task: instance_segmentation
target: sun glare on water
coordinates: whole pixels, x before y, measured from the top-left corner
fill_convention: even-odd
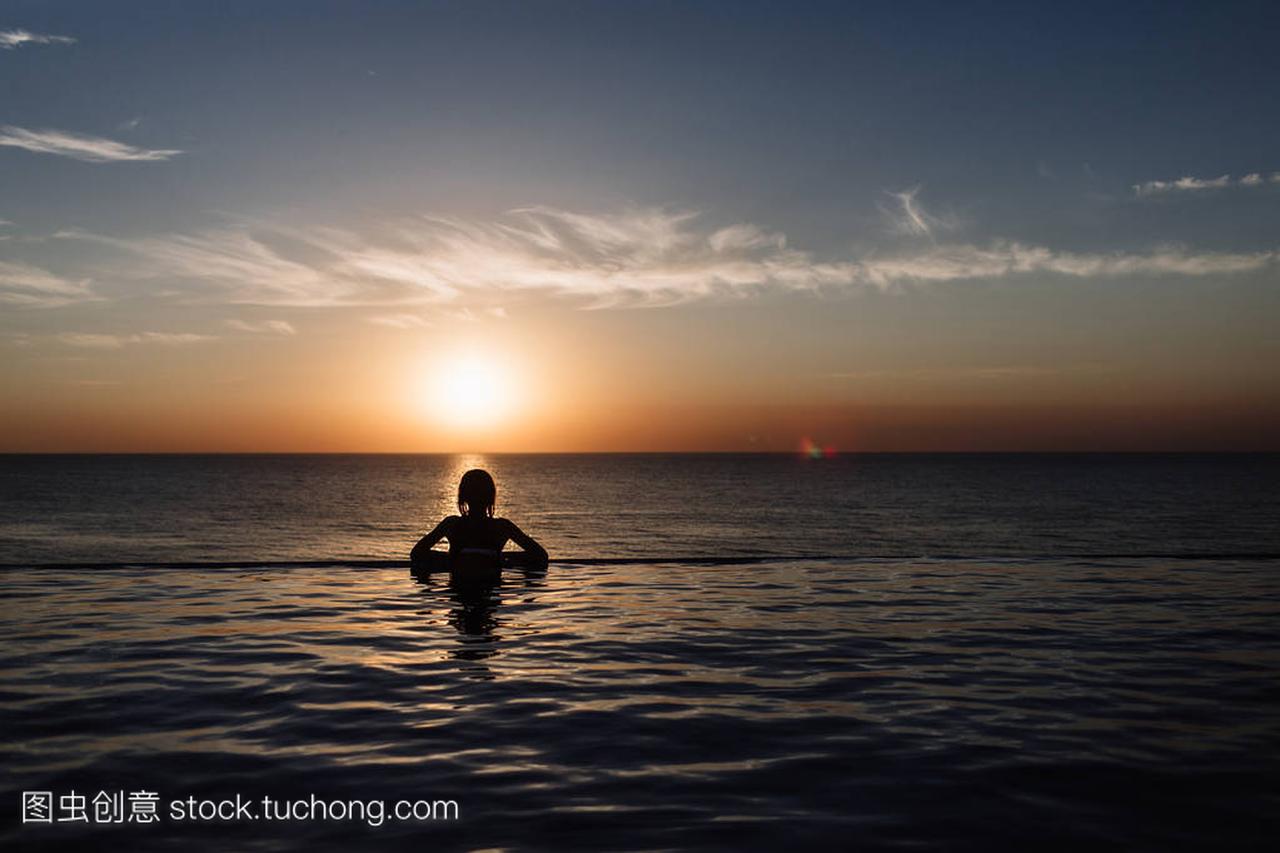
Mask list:
[[[457,353],[433,360],[431,390],[428,396],[430,413],[433,419],[452,426],[479,429],[499,426],[514,408],[516,390],[509,371],[495,358],[473,353]]]

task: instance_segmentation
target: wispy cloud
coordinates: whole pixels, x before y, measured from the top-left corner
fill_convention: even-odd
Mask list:
[[[368,323],[398,329],[406,329],[425,328],[433,325],[430,320],[420,315],[404,313],[377,315],[366,318]]]
[[[1239,185],[1249,187],[1260,186],[1266,183],[1280,183],[1280,172],[1271,172],[1269,178],[1260,173],[1255,172],[1244,176],[1240,179]]]
[[[403,313],[368,316],[365,320],[371,324],[406,330],[433,327],[439,324],[477,323],[487,319],[504,319],[508,316],[505,308],[501,306],[491,306],[475,309],[466,306],[451,308],[432,307],[428,316],[421,313]]]
[[[1269,179],[1259,172],[1254,172],[1234,180],[1229,173],[1213,178],[1200,178],[1188,176],[1170,180],[1155,180],[1133,185],[1134,192],[1139,197],[1179,192],[1195,192],[1236,187],[1256,187],[1268,182],[1280,183],[1280,172],[1271,173]]]
[[[120,349],[128,345],[147,344],[155,344],[167,346],[178,346],[201,343],[216,340],[217,336],[186,333],[148,331],[126,335],[68,332],[57,335],[58,340],[69,346],[94,349]]]
[[[58,340],[67,345],[77,347],[99,349],[118,349],[123,347],[128,338],[115,335],[87,333],[66,332],[58,335]]]
[[[499,220],[485,222],[435,217],[420,217],[388,224],[372,236],[335,228],[238,227],[192,234],[125,240],[77,232],[62,232],[61,237],[91,240],[127,251],[133,258],[132,274],[213,287],[224,300],[246,304],[412,306],[457,304],[471,298],[534,291],[588,299],[596,307],[611,304],[665,304],[718,294],[740,293],[769,286],[804,287],[848,278],[848,270],[815,261],[806,253],[788,248],[782,237],[746,223],[711,229],[699,227],[696,213],[643,208],[599,216],[539,207],[513,211]]]
[[[122,275],[144,278],[165,278],[204,283],[217,289],[219,296],[233,303],[291,305],[341,304],[347,288],[330,276],[326,264],[309,264],[287,258],[279,240],[286,237],[287,229],[261,230],[237,227],[188,235],[170,235],[132,239],[121,239],[72,229],[57,232],[54,237],[89,241],[128,252],[135,262],[121,271]],[[315,241],[325,240],[320,232],[306,238]]]
[[[25,307],[55,307],[94,298],[90,288],[90,279],[71,279],[62,277],[41,268],[23,263],[0,261],[0,303]]]
[[[370,323],[393,329],[426,329],[442,323],[450,325],[461,323],[480,323],[485,320],[507,320],[507,309],[499,305],[491,305],[487,307],[431,307],[429,315],[419,314],[377,314],[364,319]]]
[[[852,380],[935,380],[939,379],[956,380],[971,380],[981,382],[995,382],[1033,380],[1053,376],[1081,374],[1094,374],[1110,372],[1113,368],[1103,363],[1085,363],[1048,366],[1041,365],[941,366],[917,368],[881,369],[832,372],[824,375],[830,378]]]
[[[1071,253],[1012,242],[998,241],[987,246],[960,244],[935,247],[924,252],[871,259],[859,265],[864,279],[884,287],[899,282],[941,282],[972,279],[994,279],[1037,273],[1044,273],[1077,278],[1109,278],[1158,275],[1199,276],[1257,271],[1276,263],[1276,251],[1245,253],[1193,252],[1179,246],[1169,246],[1145,253]]]
[[[11,146],[34,152],[58,155],[86,162],[99,163],[125,161],[156,161],[167,160],[184,152],[176,149],[152,150],[104,138],[79,135],[57,130],[32,130],[14,126],[0,127],[0,146]]]
[[[32,335],[26,332],[5,332],[0,334],[0,340],[6,340],[10,346],[17,348],[26,349],[35,346],[35,341]]]
[[[807,291],[855,287],[891,288],[901,284],[1008,278],[1035,274],[1087,278],[1226,275],[1261,270],[1277,262],[1276,251],[1225,254],[1165,245],[1145,252],[1079,253],[1014,242],[928,244],[893,253],[848,254],[825,259],[792,247],[783,235],[748,224],[706,228],[697,214],[646,208],[599,216],[540,207],[518,210],[491,222],[425,217],[389,224],[372,237],[336,228],[235,227],[195,234],[123,239],[66,231],[62,237],[95,241],[125,252],[126,265],[112,274],[159,279],[188,289],[192,299],[259,305],[325,306],[354,305],[396,309],[368,318],[372,322],[405,329],[428,321],[412,309],[494,305],[503,296],[534,292],[581,299],[587,307],[666,305],[713,297],[745,296],[768,290]]]
[[[33,33],[23,29],[11,29],[7,30],[0,30],[0,49],[13,49],[26,44],[74,44],[77,40],[67,36]]]
[[[936,231],[954,229],[958,223],[953,216],[941,216],[927,211],[918,198],[922,188],[918,186],[899,192],[885,191],[894,200],[892,204],[879,206],[889,224],[890,230],[897,233],[919,236],[933,236]]]
[[[130,343],[152,343],[170,346],[177,346],[200,343],[217,339],[219,336],[188,333],[179,333],[147,331],[130,337]]]
[[[291,323],[281,320],[248,321],[237,319],[230,319],[225,322],[230,328],[240,331],[256,334],[287,336],[297,335],[297,330]]]

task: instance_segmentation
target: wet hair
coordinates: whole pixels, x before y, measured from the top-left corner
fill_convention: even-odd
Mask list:
[[[458,489],[457,503],[460,514],[464,516],[482,512],[485,516],[493,517],[496,498],[496,486],[492,477],[487,471],[480,469],[471,469],[464,473],[460,481]]]

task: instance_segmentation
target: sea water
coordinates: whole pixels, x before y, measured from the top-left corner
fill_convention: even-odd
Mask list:
[[[1244,848],[1269,843],[1280,814],[1280,460],[1271,456],[631,456],[344,456],[2,457],[0,505],[0,718],[5,848],[79,847],[301,850],[332,848],[775,848],[783,844],[872,849]],[[460,471],[479,464],[499,480],[499,509],[545,543],[555,561],[544,575],[512,572],[489,594],[457,593],[442,576],[415,579],[395,561],[450,507]],[[179,819],[174,802],[279,801],[455,803],[456,813],[423,820],[361,817]],[[87,822],[21,823],[20,792],[155,794],[157,821]]]

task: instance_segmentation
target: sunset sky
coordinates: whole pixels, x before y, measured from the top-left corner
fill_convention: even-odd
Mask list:
[[[0,451],[450,451],[795,450],[807,439],[840,450],[1280,450],[1280,18],[1274,3],[935,3],[64,3],[0,3]]]

